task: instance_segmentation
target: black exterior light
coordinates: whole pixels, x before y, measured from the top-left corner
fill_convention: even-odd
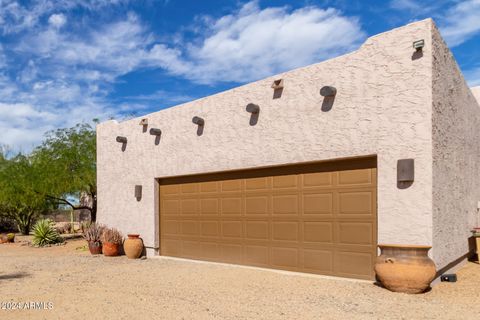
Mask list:
[[[151,128],[149,132],[151,134],[149,135],[160,136],[162,133],[161,129],[155,128]]]
[[[258,114],[260,111],[260,107],[258,105],[251,103],[249,103],[246,107],[246,111],[253,114]]]
[[[138,200],[136,201],[140,201],[142,197],[142,185],[135,185],[135,198]]]
[[[425,45],[425,42],[422,38],[421,40],[414,41],[412,45],[415,50],[417,51],[421,51]]]
[[[401,159],[397,161],[397,182],[404,183],[412,183],[414,180],[414,159]]]
[[[336,95],[337,91],[335,87],[331,86],[323,86],[320,90],[320,95],[324,97],[334,97]]]
[[[160,138],[162,133],[161,129],[155,128],[151,128],[149,132],[151,136],[152,135],[155,136],[155,145],[158,145],[160,142]]]
[[[118,143],[126,144],[127,142],[127,138],[122,136],[118,136],[117,135],[116,140]]]
[[[192,118],[192,122],[197,125],[198,125],[197,132],[197,136],[201,136],[203,134],[204,126],[205,122],[204,119],[197,116],[195,116]]]
[[[204,119],[197,116],[195,116],[192,118],[192,122],[197,125],[199,126],[203,126],[205,122]]]

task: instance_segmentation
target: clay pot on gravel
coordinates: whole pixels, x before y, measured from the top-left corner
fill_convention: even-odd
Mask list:
[[[376,275],[382,284],[388,289],[392,291],[413,294],[421,293],[429,288],[430,284],[436,275],[436,268],[434,263],[428,256],[428,251],[432,248],[429,246],[405,245],[387,245],[383,244],[378,246],[381,250],[381,255],[377,257],[375,268]]]
[[[0,244],[7,243],[8,241],[7,236],[4,234],[0,234]]]
[[[132,259],[136,259],[140,258],[141,255],[144,247],[142,239],[141,239],[139,234],[127,234],[128,238],[124,241],[124,251],[128,258]]]
[[[15,234],[13,233],[8,233],[6,236],[8,244],[9,243],[14,243],[15,241]]]
[[[99,241],[88,241],[88,246],[89,250],[92,255],[102,254],[102,243]]]
[[[120,244],[114,243],[104,242],[103,245],[102,249],[104,257],[105,256],[119,256],[120,254]]]

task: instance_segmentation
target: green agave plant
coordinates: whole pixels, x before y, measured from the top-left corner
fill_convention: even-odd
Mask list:
[[[49,219],[40,219],[33,227],[33,238],[32,243],[36,246],[43,246],[60,242],[62,240],[58,233],[54,227],[54,222]]]

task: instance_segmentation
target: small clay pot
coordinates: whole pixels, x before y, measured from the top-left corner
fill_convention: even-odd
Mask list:
[[[102,243],[99,241],[89,241],[88,243],[88,247],[91,254],[93,255],[102,254]]]
[[[124,241],[124,251],[128,258],[133,259],[138,259],[141,255],[143,251],[143,247],[144,248],[142,239],[140,238],[138,234],[128,234],[128,238]]]
[[[16,242],[15,241],[15,235],[14,233],[10,233],[6,235],[7,241],[7,242],[12,243]]]
[[[118,256],[120,253],[120,244],[105,242],[104,241],[102,249],[104,256]]]
[[[395,292],[400,292],[413,294],[425,292],[436,275],[436,268],[434,263],[428,256],[428,251],[432,248],[429,246],[405,245],[378,245],[381,250],[381,255],[377,257],[375,268],[376,275],[382,284],[388,289]]]
[[[0,237],[0,244],[7,243],[8,241],[7,236],[5,234],[1,234]]]

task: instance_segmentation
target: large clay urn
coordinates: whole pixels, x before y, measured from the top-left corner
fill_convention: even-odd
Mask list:
[[[381,253],[377,258],[375,269],[376,274],[381,283],[388,289],[395,292],[400,292],[414,294],[424,292],[430,285],[436,274],[436,268],[434,263],[428,256],[428,251],[432,248],[429,246],[405,245],[387,245],[383,244],[379,246]]]
[[[142,239],[140,238],[138,234],[128,234],[128,238],[124,241],[124,251],[128,258],[132,259],[136,259],[140,257],[142,253],[144,248]]]

